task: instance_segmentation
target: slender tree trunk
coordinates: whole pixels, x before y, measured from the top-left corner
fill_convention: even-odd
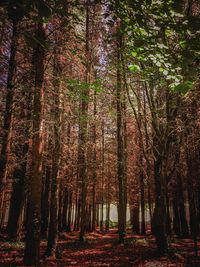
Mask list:
[[[125,188],[124,169],[125,171],[124,164],[124,146],[123,129],[122,98],[122,88],[121,71],[120,67],[121,57],[122,42],[122,38],[120,30],[120,22],[118,26],[117,43],[117,93],[116,97],[117,113],[117,165],[118,187],[118,192],[119,196],[118,205],[118,224],[119,238],[120,242],[124,242],[124,240],[126,233],[126,219],[125,217],[126,213],[124,209],[125,207]]]
[[[87,186],[87,162],[86,158],[87,158],[86,154],[87,140],[87,129],[88,121],[87,123],[88,109],[89,88],[86,88],[82,90],[82,96],[80,108],[81,108],[80,113],[80,120],[79,139],[80,137],[79,144],[79,151],[78,156],[79,160],[79,178],[81,181],[81,207],[80,226],[80,230],[79,239],[81,242],[85,241],[86,221],[87,216],[86,215],[86,208]],[[88,83],[90,82],[90,44],[89,40],[90,36],[89,31],[89,18],[90,14],[89,9],[89,0],[87,0],[86,5],[86,42],[85,53],[86,63],[85,78],[85,82]]]
[[[153,234],[153,227],[152,216],[153,218],[152,213],[152,206],[151,195],[150,186],[148,183],[148,190],[147,188],[148,192],[148,201],[149,215],[150,219],[151,231]]]
[[[172,233],[171,226],[171,222],[170,209],[170,205],[169,200],[168,191],[166,188],[166,213],[167,211],[166,217],[167,215],[166,220],[166,227],[167,235],[171,235]]]
[[[97,211],[96,212],[96,226],[99,227],[99,203],[97,203],[96,206]]]
[[[178,192],[175,192],[175,194],[173,198],[173,230],[176,235],[180,236],[181,234],[180,218],[178,207],[178,202],[177,195],[176,193]]]
[[[96,185],[97,184],[93,183],[92,196],[92,231],[95,231],[96,229],[96,216],[97,218],[96,213]]]
[[[197,212],[195,200],[195,195],[194,184],[196,173],[196,167],[194,164],[194,159],[189,156],[189,154],[187,154],[187,165],[188,169],[187,176],[187,189],[188,193],[189,211],[189,219],[190,231],[193,237],[197,238],[198,229]],[[188,153],[190,152],[185,152]]]
[[[102,165],[101,182],[101,207],[100,212],[101,210],[100,217],[100,231],[103,231],[104,229],[104,177],[105,173],[104,175],[105,167],[105,142],[104,125],[104,121],[102,121]]]
[[[0,220],[0,226],[1,228],[5,228],[5,217],[7,206],[8,196],[8,192],[4,191],[3,192],[3,198],[2,207],[1,205],[2,216]]]
[[[59,202],[58,207],[58,231],[61,232],[63,228],[62,222],[63,214],[63,194],[62,185],[62,181],[60,181],[59,187],[60,187],[58,191],[59,200],[58,204]]]
[[[167,211],[166,210],[166,193],[165,191],[166,187],[164,177],[163,178],[161,167],[162,169],[162,162],[161,158],[157,157],[157,159],[155,159],[154,166],[154,170],[155,190],[155,205],[153,221],[154,229],[154,234],[156,238],[157,247],[159,255],[160,254],[166,254],[168,250],[168,244],[166,228]]]
[[[77,231],[79,231],[80,227],[80,221],[81,207],[81,200],[79,196],[78,202],[78,206],[77,219]]]
[[[102,191],[101,205],[101,212],[100,216],[101,214],[100,219],[100,231],[103,232],[104,230],[104,202],[103,193]]]
[[[47,233],[49,222],[49,215],[50,209],[49,211],[50,205],[50,193],[49,195],[51,182],[52,172],[52,167],[50,166],[46,166],[45,173],[45,180],[43,193],[41,207],[42,212],[41,213],[41,237],[43,238],[47,238]]]
[[[68,204],[69,202],[68,209],[68,213],[67,220],[68,218],[67,223],[67,231],[70,232],[71,232],[71,224],[72,210],[72,192],[69,193]]]
[[[77,187],[76,192],[75,206],[75,210],[74,214],[75,212],[74,217],[74,225],[73,230],[76,231],[77,229],[77,225],[78,217],[77,219],[78,209],[78,198],[79,200],[78,195],[78,189]]]
[[[63,205],[63,209],[62,220],[62,226],[63,230],[66,230],[67,226],[67,219],[68,203],[68,193],[67,189],[64,190],[63,203],[64,201]]]
[[[141,170],[142,173],[140,175],[140,190],[141,194],[140,198],[141,202],[141,234],[144,235],[146,234],[146,229],[145,214],[145,192],[144,183],[143,170]]]
[[[109,200],[107,200],[106,209],[106,221],[105,230],[108,231],[109,231],[110,223],[110,204]]]
[[[41,198],[42,176],[42,163],[43,141],[43,125],[42,112],[44,92],[43,91],[44,72],[45,52],[44,48],[45,36],[45,31],[42,23],[38,23],[36,31],[36,38],[41,41],[34,50],[33,57],[33,62],[35,77],[35,88],[34,92],[33,113],[33,127],[32,150],[32,159],[31,174],[28,183],[28,195],[27,212],[26,235],[24,261],[25,265],[33,265],[37,266],[39,264],[40,250],[40,236],[41,214]]]
[[[96,123],[94,120],[93,127],[93,177],[92,194],[92,231],[95,231],[96,227],[96,174],[97,176],[96,169],[96,162],[97,158],[96,151]],[[96,96],[96,92],[95,90],[94,97],[94,109],[93,113],[94,117],[96,117],[97,111]]]
[[[57,248],[58,223],[58,209],[59,205],[58,200],[59,195],[58,191],[59,189],[58,180],[61,148],[60,144],[61,140],[61,123],[60,100],[60,86],[61,74],[62,72],[59,60],[59,55],[57,50],[55,48],[54,68],[53,73],[54,71],[54,83],[53,81],[54,89],[54,117],[54,144],[52,156],[53,156],[52,161],[52,174],[51,189],[50,218],[48,234],[47,255],[51,255],[55,253]]]
[[[186,217],[185,203],[184,196],[182,180],[180,173],[177,174],[178,186],[179,192],[178,196],[179,196],[178,202],[179,208],[180,219],[181,229],[181,235],[184,237],[188,237],[189,233],[189,229]]]

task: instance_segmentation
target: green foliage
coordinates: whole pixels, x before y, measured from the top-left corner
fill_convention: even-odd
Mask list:
[[[185,94],[192,88],[193,84],[193,82],[191,81],[187,81],[183,83],[178,85],[173,88],[173,91],[183,94]]]
[[[195,71],[196,67],[192,63],[200,57],[200,44],[199,40],[200,34],[200,20],[199,16],[192,15],[188,15],[183,7],[183,1],[167,0],[168,1],[160,0],[138,0],[134,1],[126,0],[118,1],[117,7],[113,2],[116,12],[116,17],[120,18],[122,22],[122,30],[126,39],[126,49],[130,51],[128,62],[129,62],[129,70],[134,73],[140,73],[142,79],[152,80],[153,79],[158,80],[164,79],[172,90],[177,92],[184,93],[192,87],[192,83],[188,82],[182,82],[187,78],[192,79],[192,75]]]
[[[141,70],[139,65],[133,64],[132,64],[128,66],[129,70],[132,72],[139,72]]]
[[[95,93],[100,93],[103,91],[103,87],[100,80],[97,80],[92,83],[81,82],[80,80],[69,79],[65,81],[67,82],[66,83],[68,88],[68,92],[67,92],[70,97],[76,100],[80,100],[81,99],[85,101],[89,101],[90,100],[89,96],[87,96],[83,93],[86,91],[91,90],[97,92]]]

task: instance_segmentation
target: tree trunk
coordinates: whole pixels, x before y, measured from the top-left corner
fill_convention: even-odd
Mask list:
[[[179,196],[178,202],[179,206],[180,222],[181,226],[181,233],[182,237],[188,237],[189,233],[189,229],[186,217],[185,203],[184,196],[182,180],[180,173],[177,174],[178,186],[179,192],[178,196]]]
[[[40,247],[40,236],[41,214],[41,198],[42,176],[42,163],[43,141],[43,124],[42,115],[43,99],[44,95],[43,88],[44,73],[45,51],[44,47],[45,37],[45,31],[42,23],[38,23],[36,31],[36,38],[41,41],[37,45],[34,50],[33,57],[33,61],[35,80],[34,100],[33,105],[33,127],[32,150],[32,160],[31,173],[30,177],[28,181],[28,191],[27,212],[26,235],[24,261],[25,265],[39,265]]]
[[[67,229],[67,219],[68,203],[68,193],[67,189],[65,189],[63,195],[64,193],[63,200],[63,206],[62,221],[62,229],[65,230]]]
[[[57,248],[58,223],[58,204],[59,206],[58,199],[59,195],[58,194],[59,187],[58,182],[59,169],[61,149],[61,144],[60,146],[61,138],[61,123],[60,100],[60,83],[62,70],[60,64],[59,59],[59,55],[56,46],[55,50],[54,61],[54,71],[53,69],[54,79],[53,83],[54,87],[54,108],[53,112],[54,122],[54,140],[52,157],[52,179],[51,183],[50,212],[50,218],[48,234],[47,255],[51,255],[55,253]]]
[[[167,215],[166,220],[166,227],[167,235],[171,235],[172,233],[171,226],[171,222],[170,209],[170,205],[169,200],[168,191],[166,188],[166,214],[167,212],[166,217]]]
[[[13,103],[14,85],[14,79],[16,68],[16,55],[17,49],[18,29],[17,31],[18,24],[17,22],[13,22],[11,43],[10,56],[8,69],[7,84],[7,88],[5,104],[5,109],[4,114],[2,131],[3,133],[1,145],[0,158],[0,192],[3,188],[4,183],[5,185],[5,174],[8,157],[9,145],[11,130],[12,108]]]
[[[144,182],[143,172],[141,169],[140,180],[140,190],[141,194],[140,198],[141,202],[141,234],[144,235],[146,234],[146,229],[145,214],[145,197]]]
[[[62,221],[63,215],[63,195],[62,184],[62,180],[60,183],[60,186],[58,194],[59,198],[58,213],[58,230],[60,233],[63,229]]]
[[[152,213],[152,206],[151,195],[150,186],[148,182],[148,203],[149,213],[150,221],[151,229],[151,233],[153,233],[153,229],[152,216],[153,218]]]
[[[99,227],[99,203],[97,203],[96,206],[97,209],[96,214],[96,226]]]
[[[178,201],[176,191],[175,194],[173,198],[173,230],[176,235],[180,236],[181,234],[180,218],[178,207]]]
[[[155,206],[153,218],[154,232],[154,233],[156,240],[158,252],[161,255],[166,254],[168,250],[168,245],[166,227],[166,219],[167,215],[166,206],[166,200],[165,183],[163,175],[162,177],[162,172],[161,168],[162,164],[162,160],[160,158],[156,158],[154,164],[154,171],[155,191]]]
[[[71,224],[72,210],[72,192],[69,192],[69,196],[68,200],[69,206],[68,204],[68,209],[67,224],[67,231],[70,232],[71,232]]]
[[[104,230],[104,223],[103,225],[104,219],[104,202],[103,193],[102,191],[101,205],[101,212],[100,216],[101,214],[100,219],[100,231],[103,232]]]
[[[82,90],[80,109],[80,117],[79,140],[79,150],[78,154],[79,172],[79,178],[81,181],[81,207],[80,226],[80,230],[79,239],[81,242],[85,241],[86,221],[86,208],[87,186],[87,162],[86,158],[87,136],[87,127],[88,123],[87,120],[88,112],[88,108],[89,88],[87,87]],[[90,44],[89,40],[90,36],[89,27],[89,1],[87,1],[86,6],[86,36],[85,57],[86,61],[85,78],[85,82],[88,83],[90,82],[90,70],[91,66],[90,61]]]
[[[125,158],[124,157],[124,146],[123,129],[122,98],[122,88],[121,71],[120,67],[121,57],[122,42],[122,38],[120,30],[120,22],[118,26],[117,43],[117,86],[116,90],[117,90],[116,94],[117,116],[117,165],[118,187],[118,225],[119,237],[119,241],[123,243],[126,233],[126,221],[125,214],[126,216],[125,207],[125,201],[126,199],[125,194],[125,190],[124,163]]]
[[[42,197],[41,210],[42,210],[41,215],[41,237],[43,238],[47,238],[47,233],[49,222],[49,215],[50,209],[49,211],[50,205],[50,193],[49,195],[51,182],[52,172],[52,167],[50,166],[46,166],[45,173],[45,177],[43,193]]]
[[[134,202],[134,206],[131,207],[131,215],[132,231],[135,233],[140,234],[140,229],[139,214],[139,198],[138,200],[135,204]]]
[[[108,199],[106,206],[106,221],[105,230],[108,231],[109,231],[110,223],[110,203]]]
[[[94,121],[93,124],[93,143],[93,168],[92,166],[93,172],[93,177],[92,194],[92,231],[95,231],[96,229],[96,174],[97,176],[96,169],[96,162],[97,158],[96,151],[96,121]],[[94,117],[96,117],[97,111],[96,96],[96,92],[95,90],[94,97],[94,108],[93,113]]]
[[[9,236],[14,239],[16,238],[18,234],[19,224],[19,219],[23,208],[25,197],[25,184],[26,166],[26,161],[21,165],[19,170],[15,170],[13,176],[14,176],[13,187],[13,191],[11,197],[10,207],[9,212],[8,222],[6,231]]]

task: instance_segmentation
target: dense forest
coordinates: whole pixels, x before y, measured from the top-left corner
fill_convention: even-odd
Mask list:
[[[198,255],[200,227],[200,53],[200,0],[31,0],[1,0],[0,7],[0,189],[0,266],[159,266],[200,266],[200,259]]]

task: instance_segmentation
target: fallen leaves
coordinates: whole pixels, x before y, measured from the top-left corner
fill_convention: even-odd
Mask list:
[[[87,234],[87,242],[83,244],[79,243],[78,238],[79,234],[78,232],[66,233],[61,233],[59,236],[59,240],[58,245],[61,252],[61,259],[55,259],[54,257],[44,258],[41,262],[41,267],[61,266],[66,267],[99,267],[97,266],[106,267],[110,266],[117,267],[138,267],[180,267],[185,266],[184,263],[188,255],[192,255],[193,251],[193,242],[189,239],[173,239],[171,245],[174,252],[171,257],[162,257],[158,258],[155,253],[155,242],[151,235],[146,237],[134,235],[131,233],[128,234],[124,245],[118,242],[118,235],[116,229],[106,233],[95,232]],[[25,267],[22,262],[24,246],[22,242],[10,242],[2,241],[0,244],[0,266],[3,267],[13,266],[18,267]],[[46,241],[43,241],[41,248],[41,255],[44,255],[46,246]]]

